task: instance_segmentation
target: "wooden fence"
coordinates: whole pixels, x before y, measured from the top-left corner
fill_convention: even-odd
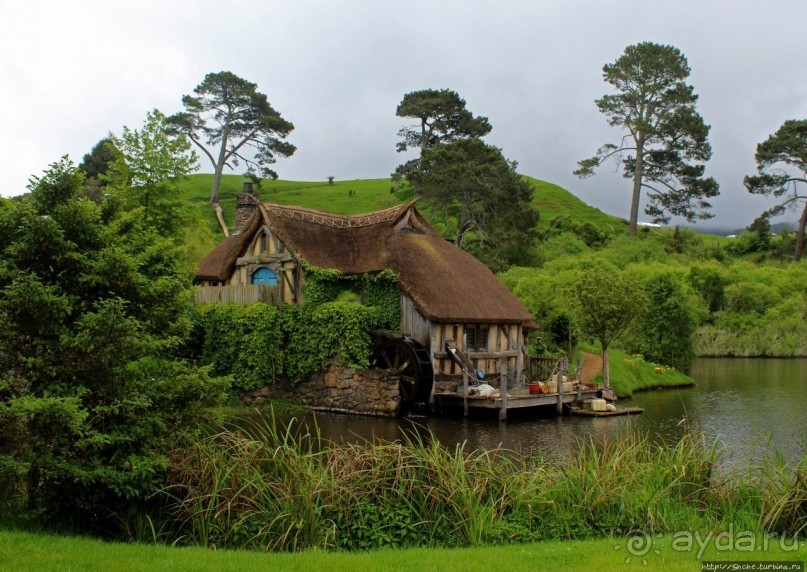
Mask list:
[[[244,305],[260,301],[268,303],[278,304],[280,300],[279,286],[272,286],[263,284],[259,285],[245,284],[247,285],[213,286],[196,286],[195,291],[195,300],[196,304],[231,302]]]

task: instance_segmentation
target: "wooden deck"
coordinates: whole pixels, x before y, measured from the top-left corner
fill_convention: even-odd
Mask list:
[[[489,398],[472,395],[467,398],[467,409],[498,410],[500,419],[505,420],[509,410],[543,407],[553,407],[560,408],[564,405],[580,404],[598,397],[598,389],[581,389],[566,393],[530,394],[527,388],[508,389],[505,400],[501,397]],[[464,396],[458,392],[437,392],[433,394],[435,405],[441,413],[445,407],[457,408],[464,408],[466,403]]]

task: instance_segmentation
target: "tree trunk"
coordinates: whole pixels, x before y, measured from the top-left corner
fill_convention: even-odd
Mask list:
[[[634,235],[637,235],[637,227],[639,207],[641,193],[643,172],[644,138],[644,134],[640,132],[636,141],[637,148],[633,179],[633,189],[629,223],[629,232]]]
[[[223,171],[227,158],[228,129],[225,127],[224,132],[223,130],[221,145],[218,158],[215,167],[215,172],[214,179],[211,191],[210,204],[218,204],[219,200],[219,189],[222,177]]]
[[[223,163],[221,163],[216,165],[216,168],[212,187],[211,191],[210,202],[212,204],[219,204],[219,193],[218,193],[222,177],[223,167]]]
[[[604,389],[610,389],[610,382],[609,361],[608,356],[607,347],[603,346],[603,350],[602,354],[603,360],[603,385]]]
[[[807,203],[806,201],[799,223],[795,248],[794,261],[800,261],[803,255],[805,243],[805,226],[807,226]]]

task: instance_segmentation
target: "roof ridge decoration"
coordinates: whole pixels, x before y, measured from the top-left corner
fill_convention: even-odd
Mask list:
[[[291,206],[274,203],[261,203],[261,210],[264,215],[268,212],[278,217],[338,228],[354,228],[368,226],[384,222],[395,222],[402,213],[412,207],[414,201],[403,205],[398,205],[370,213],[355,215],[343,215],[321,211],[305,207]]]

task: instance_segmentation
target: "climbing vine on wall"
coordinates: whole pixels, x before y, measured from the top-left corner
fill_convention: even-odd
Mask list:
[[[384,270],[375,274],[345,275],[335,269],[324,269],[304,264],[304,273],[306,282],[303,286],[303,292],[306,305],[317,305],[344,299],[346,293],[353,293],[357,302],[362,306],[376,308],[379,313],[381,322],[377,327],[396,330],[399,326],[400,314],[400,292],[396,275],[390,270]]]
[[[309,375],[326,369],[332,357],[338,356],[342,364],[359,368],[369,366],[371,338],[370,331],[378,326],[379,314],[376,309],[343,302],[328,302],[317,306],[285,306],[282,312],[284,333],[287,343],[285,347],[286,376],[294,383],[301,381]]]
[[[234,389],[248,391],[276,382],[283,375],[294,384],[317,372],[325,370],[333,357],[338,357],[342,364],[359,368],[368,366],[371,350],[371,330],[376,329],[398,329],[400,313],[400,295],[395,274],[387,270],[374,275],[346,276],[335,270],[305,266],[306,283],[303,287],[305,302],[303,306],[287,305],[275,306],[259,302],[246,306],[231,304],[214,304],[203,306],[199,312],[197,332],[203,333],[203,341],[195,356],[211,366],[217,375],[232,375]]]
[[[259,303],[243,306],[228,303],[206,305],[201,309],[200,318],[204,336],[201,352],[201,356],[204,362],[212,366],[217,375],[232,375],[235,388],[246,391],[253,390],[277,379],[283,371],[284,346],[284,337],[281,331],[281,310],[269,304]]]

